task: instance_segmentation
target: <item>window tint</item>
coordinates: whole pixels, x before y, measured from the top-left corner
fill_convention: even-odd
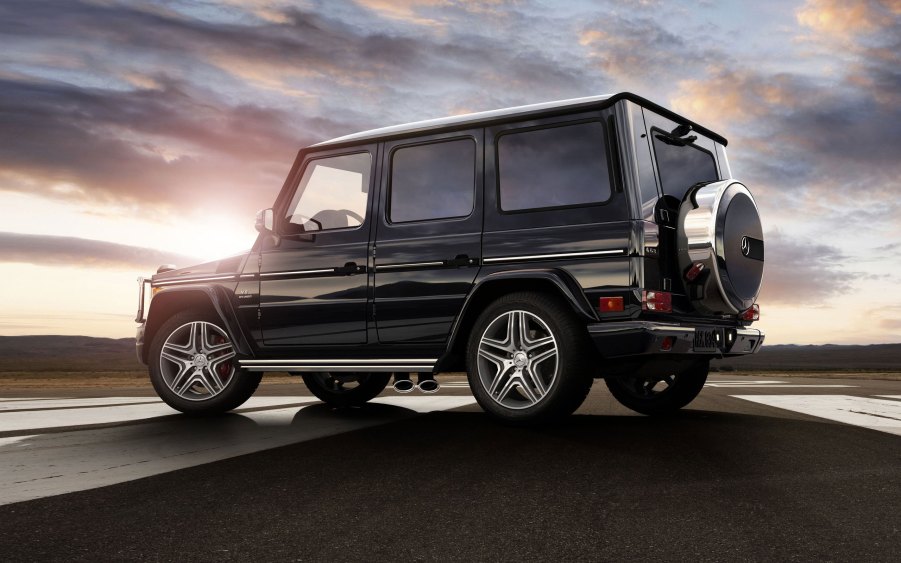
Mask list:
[[[699,182],[718,180],[714,158],[710,153],[692,145],[681,146],[660,133],[653,133],[653,142],[663,193],[677,198],[681,201],[689,187]]]
[[[307,232],[360,226],[365,219],[370,179],[371,158],[369,152],[313,160],[308,164],[286,215],[287,232]]]
[[[600,203],[609,199],[611,192],[610,178],[605,147],[605,128],[601,122],[585,123],[502,135],[498,142],[499,193],[501,210],[512,211]]]
[[[475,143],[471,138],[402,148],[395,151],[392,156],[389,219],[394,223],[469,216],[473,209],[475,178]]]

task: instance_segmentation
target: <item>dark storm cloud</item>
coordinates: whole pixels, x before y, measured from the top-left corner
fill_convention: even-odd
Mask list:
[[[28,263],[38,265],[70,266],[96,268],[147,269],[155,268],[161,264],[170,263],[188,264],[197,262],[196,258],[151,249],[73,237],[0,232],[0,262]]]
[[[763,285],[760,297],[760,302],[767,303],[793,305],[819,305],[831,298],[851,291],[856,280],[868,275],[847,271],[844,266],[848,257],[837,248],[833,246],[787,236],[777,230],[766,234],[766,259]]]

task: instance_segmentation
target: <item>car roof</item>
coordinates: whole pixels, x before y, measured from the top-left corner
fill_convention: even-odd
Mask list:
[[[621,99],[628,99],[665,116],[680,124],[684,123],[691,124],[695,130],[726,146],[725,138],[663,107],[637,95],[627,92],[616,94],[600,95],[540,103],[419,121],[368,130],[338,137],[315,144],[310,148],[320,148],[358,143],[362,141],[371,141],[402,137],[429,132],[436,132],[455,129],[465,125],[485,125],[490,123],[507,121],[512,118],[539,117],[569,112],[575,110],[591,110],[609,106]]]

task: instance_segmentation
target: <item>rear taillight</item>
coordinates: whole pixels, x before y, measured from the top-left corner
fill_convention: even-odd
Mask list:
[[[755,303],[749,308],[741,313],[738,317],[743,321],[756,321],[760,319],[760,309],[759,305]]]
[[[647,311],[662,312],[667,313],[672,312],[672,293],[661,291],[646,291],[648,290],[642,292],[642,309]]]

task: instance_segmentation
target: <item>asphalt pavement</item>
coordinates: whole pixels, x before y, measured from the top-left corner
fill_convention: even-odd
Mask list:
[[[714,375],[699,398],[675,417],[651,418],[632,413],[615,402],[599,380],[580,411],[562,423],[543,429],[512,428],[492,422],[480,411],[461,380],[452,378],[438,395],[397,395],[390,391],[365,408],[333,412],[310,396],[302,385],[267,385],[238,412],[213,419],[192,419],[174,413],[144,389],[71,390],[0,394],[0,558],[4,561],[62,560],[241,561],[427,560],[504,561],[562,560],[787,561],[901,561],[901,381],[754,377]]]

